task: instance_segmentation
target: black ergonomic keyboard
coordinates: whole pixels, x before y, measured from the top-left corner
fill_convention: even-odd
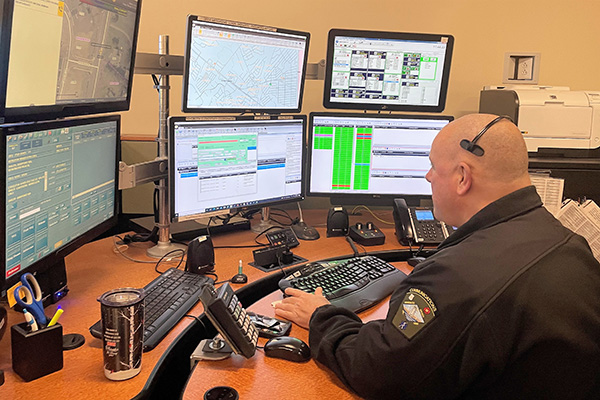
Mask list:
[[[290,286],[308,292],[314,292],[317,287],[322,287],[325,296],[331,304],[357,312],[364,310],[374,305],[392,293],[405,278],[405,274],[390,264],[374,256],[362,256],[348,259],[314,262],[306,264],[293,274],[279,281],[279,287],[283,291]]]
[[[170,268],[157,277],[144,287],[145,296],[144,339],[144,351],[148,351],[154,348],[192,307],[199,301],[202,290],[205,284],[214,282],[211,278],[201,275],[191,273],[174,268]],[[94,337],[102,338],[102,328],[101,321],[97,321],[89,330]]]

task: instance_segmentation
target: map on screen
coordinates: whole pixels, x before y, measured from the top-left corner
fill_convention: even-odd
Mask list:
[[[126,98],[136,17],[137,1],[65,0],[64,7],[57,92],[57,102],[69,102],[79,98],[87,99],[98,98]]]
[[[184,95],[185,109],[297,109],[300,100],[306,47],[306,37],[274,32],[264,32],[238,27],[224,26],[194,21],[191,30],[187,51],[188,56],[187,72],[184,77],[185,91]]]
[[[15,3],[12,25],[6,107],[20,107],[74,103],[114,101],[127,98],[131,64],[133,54],[138,2],[134,0],[20,0]]]

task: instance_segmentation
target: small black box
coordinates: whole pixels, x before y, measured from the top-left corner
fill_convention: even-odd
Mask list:
[[[28,382],[57,371],[63,368],[63,344],[62,325],[58,324],[32,332],[28,331],[28,327],[27,322],[11,326],[12,369],[25,381]]]
[[[344,236],[348,234],[349,222],[349,218],[346,209],[340,206],[336,206],[329,209],[327,220],[327,237],[338,236]]]
[[[269,267],[271,266],[276,267],[281,265],[279,264],[286,264],[283,259],[285,251],[288,251],[288,247],[285,245],[279,245],[275,246],[267,247],[259,249],[253,251],[254,261],[257,266],[264,267]]]

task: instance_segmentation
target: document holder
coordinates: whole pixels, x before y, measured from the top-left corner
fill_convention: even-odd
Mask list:
[[[14,372],[18,374],[24,381],[28,382],[57,371],[63,368],[63,343],[62,326],[58,324],[31,332],[28,328],[27,322],[11,326],[12,367]]]

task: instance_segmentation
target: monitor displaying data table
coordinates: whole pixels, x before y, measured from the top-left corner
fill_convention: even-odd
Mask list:
[[[418,112],[441,112],[445,107],[454,39],[452,35],[331,29],[328,38],[323,105],[327,108],[366,110],[382,110]]]
[[[432,142],[441,129],[454,119],[450,116],[428,115],[410,115],[330,113],[311,113],[309,118],[308,195],[329,196],[333,204],[392,205],[394,197],[403,197],[411,202],[431,197],[431,187],[425,176],[430,168],[429,154]]]
[[[303,183],[306,128],[306,115],[289,116],[251,117],[171,117],[169,123],[169,175],[171,215],[174,222],[197,219],[234,212],[244,208],[258,208],[302,200],[305,196]]]

